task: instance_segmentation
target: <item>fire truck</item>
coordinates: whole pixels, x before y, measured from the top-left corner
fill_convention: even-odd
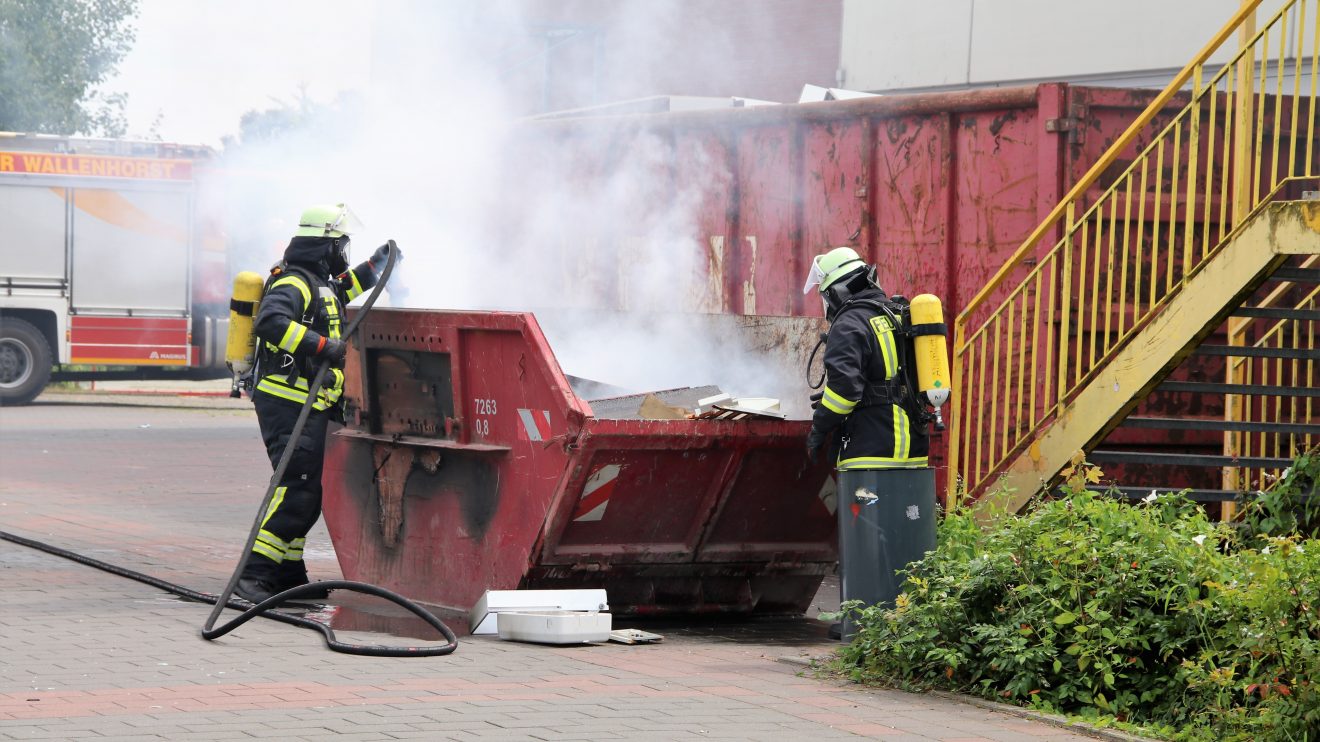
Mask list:
[[[225,244],[204,214],[197,177],[214,155],[209,147],[0,133],[0,405],[27,404],[52,380],[195,379],[223,377],[228,292]]]

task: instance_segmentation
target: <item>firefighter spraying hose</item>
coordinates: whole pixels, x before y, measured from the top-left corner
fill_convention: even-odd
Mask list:
[[[338,309],[332,309],[331,334],[318,340],[315,356],[320,361],[303,389],[300,384],[277,388],[265,376],[256,382],[257,389],[288,398],[291,393],[302,395],[302,406],[289,434],[279,437],[285,444],[251,528],[240,560],[201,631],[202,637],[212,641],[272,607],[300,598],[323,597],[332,588],[380,596],[404,607],[440,631],[448,643],[433,647],[372,647],[327,641],[333,650],[349,653],[382,656],[433,656],[451,653],[457,646],[456,637],[443,623],[419,606],[385,589],[358,582],[340,580],[307,583],[306,578],[284,582],[253,581],[253,560],[268,561],[269,543],[274,537],[266,528],[282,502],[275,503],[277,496],[288,494],[289,487],[283,480],[300,445],[301,436],[314,410],[322,411],[326,396],[320,393],[329,373],[334,372],[336,381],[335,398],[342,383],[343,373],[331,367],[342,360],[344,348],[387,284],[400,254],[392,239],[378,253],[384,256],[384,266],[359,312],[342,332],[338,332]],[[236,392],[252,370],[258,342],[254,330],[263,291],[253,279],[261,279],[255,274],[239,274],[235,281],[235,296],[231,304],[231,327],[227,355],[235,375],[234,388]],[[270,286],[293,285],[309,299],[314,283],[287,264],[273,270]],[[247,584],[248,592],[243,594],[255,605],[230,622],[216,629],[215,623],[237,588]],[[293,351],[302,337],[312,332],[296,322],[291,322],[285,338],[292,332],[298,336],[285,350]],[[341,275],[354,286],[359,286],[359,278],[349,271]],[[339,234],[345,244],[348,236],[332,229],[337,223],[326,226],[325,234]],[[341,218],[349,212],[340,204],[336,209]],[[272,581],[277,575],[276,566],[267,571]],[[337,352],[322,352],[328,341]],[[335,240],[336,249],[342,252],[346,246]],[[319,485],[319,461],[314,471]]]
[[[217,596],[197,591],[28,538],[0,531],[0,539],[38,550],[150,585],[190,600],[216,604],[200,632],[204,639],[213,640],[258,616],[319,631],[332,651],[358,655],[390,657],[419,657],[447,655],[457,650],[457,637],[442,621],[424,608],[389,590],[357,581],[334,580],[298,585],[272,595],[256,603],[230,599],[253,553],[252,549],[296,447],[288,445],[277,465],[237,566],[221,594]],[[270,610],[285,603],[323,594],[329,590],[346,590],[384,598],[404,608],[437,630],[445,638],[445,643],[431,646],[394,646],[364,645],[339,641],[330,627],[320,622]],[[387,244],[383,269],[358,313],[341,334],[344,343],[352,336],[386,285],[400,253],[391,239]],[[243,277],[235,283],[247,289],[231,303],[231,313],[247,314],[247,324],[238,328],[239,334],[252,335],[252,317],[261,298],[260,276],[249,274],[258,279],[254,293],[251,278]],[[312,410],[331,364],[331,357],[319,363],[309,382],[306,400],[294,425],[290,440],[297,440]],[[229,351],[237,379],[251,370],[253,340],[231,335]],[[215,624],[225,606],[243,612],[233,620],[215,629]],[[242,350],[245,344],[250,350],[245,354]]]

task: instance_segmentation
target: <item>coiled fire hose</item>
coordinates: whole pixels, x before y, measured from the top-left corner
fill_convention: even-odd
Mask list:
[[[94,559],[37,541],[1,531],[0,538],[143,583],[191,600],[215,605],[201,631],[203,639],[213,640],[230,632],[253,618],[260,616],[321,632],[328,648],[334,651],[348,654],[384,657],[419,657],[447,655],[455,651],[458,645],[456,636],[441,620],[421,606],[389,590],[362,582],[342,580],[322,581],[285,590],[254,606],[245,601],[230,599],[246,564],[270,503],[297,446],[289,445],[278,462],[238,563],[222,593],[218,596],[196,591],[144,574]],[[339,641],[330,627],[317,621],[273,611],[275,607],[307,595],[327,589],[352,591],[384,598],[404,608],[437,630],[447,643],[429,646],[404,646],[364,645]],[[377,283],[343,335],[346,340],[352,336],[386,284],[396,262],[397,250],[393,240],[388,240],[389,252],[386,265]],[[309,386],[308,395],[290,437],[291,442],[297,441],[312,409],[329,364],[328,360],[321,363]],[[213,628],[225,606],[241,612],[240,616],[218,628]]]

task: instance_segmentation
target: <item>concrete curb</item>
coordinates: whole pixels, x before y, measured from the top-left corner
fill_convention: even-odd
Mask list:
[[[252,411],[252,402],[247,398],[233,399],[227,395],[183,394],[173,391],[148,392],[100,391],[47,390],[34,401],[34,405],[49,404],[76,404],[114,406],[191,408],[213,410]]]
[[[925,693],[931,696],[959,702],[969,705],[1042,723],[1100,739],[1111,740],[1115,742],[1157,742],[1149,738],[1137,736],[1119,731],[1099,728],[1085,722],[1075,721],[1059,715],[1049,714],[1022,707],[992,701],[973,696],[937,690],[932,690]],[[797,656],[779,656],[775,661],[804,669],[814,669],[830,656],[807,657]]]
[[[927,692],[933,696],[957,701],[982,708],[1044,723],[1088,736],[1119,742],[1156,742],[1150,738],[1140,737],[1119,731],[1099,728],[1084,722],[1071,720],[1065,717],[1046,713],[1008,704],[1004,704],[973,696],[933,690]]]

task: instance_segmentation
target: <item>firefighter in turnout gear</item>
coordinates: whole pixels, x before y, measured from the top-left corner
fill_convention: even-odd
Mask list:
[[[379,247],[368,260],[350,269],[348,262],[350,234],[359,225],[345,204],[313,206],[305,211],[281,261],[270,272],[255,319],[257,351],[252,395],[264,444],[274,468],[289,445],[297,446],[272,500],[235,591],[237,595],[254,603],[309,581],[302,554],[307,534],[321,515],[321,479],[328,423],[341,415],[340,398],[343,389],[346,340],[340,336],[345,304],[374,286],[388,258],[388,246]],[[306,423],[297,441],[290,440],[316,370],[324,360],[330,363]]]
[[[927,467],[929,442],[927,429],[930,417],[908,378],[911,371],[910,340],[902,335],[904,304],[900,297],[889,298],[875,282],[875,270],[863,262],[853,249],[841,246],[815,258],[803,293],[818,286],[830,326],[825,342],[825,385],[814,407],[813,423],[807,442],[807,455],[813,462],[832,439],[838,442],[838,471]]]

